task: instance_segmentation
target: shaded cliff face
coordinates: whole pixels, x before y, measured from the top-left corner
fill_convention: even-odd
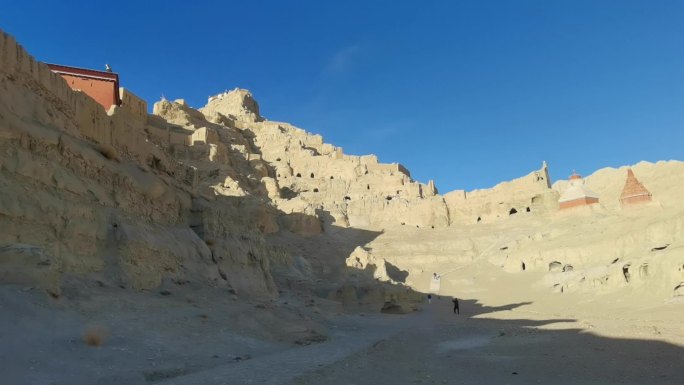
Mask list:
[[[86,95],[71,90],[63,80],[31,57],[8,35],[0,34],[0,181],[0,281],[43,286],[58,294],[65,276],[70,275],[93,278],[106,284],[143,289],[155,288],[166,281],[181,285],[190,282],[228,286],[258,296],[272,296],[277,293],[269,268],[269,256],[279,254],[265,244],[257,218],[272,215],[259,201],[246,197],[219,200],[202,194],[200,180],[209,178],[205,173],[214,173],[178,161],[171,150],[169,134],[161,143],[149,133],[161,125],[168,132],[173,123],[156,120],[148,121],[115,106],[108,112]]]
[[[587,184],[601,195],[601,203],[592,209],[559,213],[557,200],[564,183],[550,184],[546,166],[518,179],[483,190],[438,194],[434,183],[417,183],[401,164],[380,164],[374,155],[351,156],[317,136],[286,123],[266,121],[259,113],[258,103],[248,91],[237,89],[210,98],[205,108],[193,109],[182,100],[156,102],[153,115],[144,116],[123,106],[106,111],[88,96],[70,89],[62,79],[27,54],[9,35],[0,35],[0,264],[0,281],[38,284],[58,293],[65,276],[89,277],[112,285],[142,289],[154,288],[164,283],[224,286],[251,296],[270,297],[278,295],[277,281],[289,285],[284,276],[316,285],[321,276],[334,283],[325,289],[352,298],[345,290],[359,283],[347,272],[364,271],[370,283],[375,279],[426,289],[423,275],[483,261],[491,268],[502,268],[507,272],[542,271],[549,273],[543,284],[554,290],[570,291],[590,285],[620,288],[619,281],[663,282],[662,294],[684,281],[681,257],[681,204],[673,197],[681,195],[682,163],[640,164],[633,169],[653,194],[654,204],[624,212],[618,204],[619,189],[624,185],[623,175],[606,168],[587,178]],[[667,251],[652,255],[646,251],[668,245]]]
[[[267,242],[267,234],[290,234],[299,240],[318,235],[335,228],[360,227],[374,228],[397,223],[420,226],[446,226],[450,223],[446,206],[432,184],[425,185],[412,181],[407,170],[399,164],[379,164],[374,156],[349,156],[320,138],[288,124],[263,121],[254,98],[246,90],[235,90],[212,98],[203,110],[192,109],[182,101],[161,101],[154,106],[154,115],[145,116],[124,106],[113,106],[108,112],[85,94],[71,90],[61,78],[25,52],[8,34],[0,35],[0,60],[0,184],[4,187],[0,200],[0,277],[1,281],[43,286],[58,294],[66,276],[86,277],[108,285],[150,290],[166,282],[179,285],[198,283],[230,287],[246,295],[270,297],[278,294],[271,271],[273,262],[289,268],[294,264],[291,255]],[[344,242],[350,253],[358,244]]]
[[[160,102],[155,108],[156,116],[143,117],[119,106],[106,111],[88,96],[70,89],[64,81],[30,56],[7,34],[0,36],[0,187],[0,279],[4,282],[43,286],[58,295],[67,276],[87,277],[107,285],[145,289],[157,287],[167,281],[178,285],[197,283],[229,287],[248,296],[273,296],[278,294],[271,272],[271,263],[290,264],[290,256],[277,248],[267,244],[264,235],[282,230],[304,235],[321,234],[326,213],[318,207],[300,205],[286,211],[279,211],[282,192],[274,166],[263,159],[253,132],[239,124],[260,122],[257,104],[248,92],[237,90],[220,99],[215,112],[207,111],[207,116],[181,102]]]

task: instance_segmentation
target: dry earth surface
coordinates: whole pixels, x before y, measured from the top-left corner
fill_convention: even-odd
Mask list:
[[[4,334],[0,352],[6,384],[317,384],[376,384],[380,383],[433,384],[678,384],[684,374],[684,323],[680,317],[684,301],[649,304],[617,296],[612,307],[604,301],[524,289],[520,279],[503,273],[491,279],[510,289],[482,295],[485,299],[461,298],[459,315],[453,314],[450,297],[435,297],[430,305],[423,301],[418,311],[403,316],[372,313],[339,314],[333,302],[316,301],[327,317],[316,313],[298,299],[287,296],[263,304],[229,300],[214,291],[185,290],[168,293],[123,293],[102,289],[94,290],[86,298],[75,293],[71,299],[55,300],[41,292],[14,287],[3,287],[0,323]],[[82,333],[95,325],[105,331],[103,346],[95,347],[84,344]],[[481,269],[461,269],[464,276],[481,274]],[[322,343],[316,336],[327,335]]]

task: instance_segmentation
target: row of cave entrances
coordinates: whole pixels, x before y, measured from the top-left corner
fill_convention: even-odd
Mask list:
[[[509,211],[509,216],[512,215],[519,213],[517,212],[519,211],[515,208],[511,208]],[[348,196],[345,196],[344,199],[345,201],[349,201],[352,199]],[[392,197],[387,195],[386,200],[391,202],[392,198]],[[531,208],[529,206],[524,210],[527,212],[531,212]],[[302,177],[301,173],[296,173],[296,177],[300,178]],[[315,174],[314,173],[310,173],[310,178],[315,178]],[[313,192],[319,192],[319,188],[315,188],[314,187]],[[482,219],[478,215],[477,222],[479,223]],[[370,190],[370,185],[367,185],[367,190]],[[331,181],[333,178],[334,180],[334,176],[330,176]]]
[[[300,178],[302,177],[302,174],[300,173],[296,173],[295,177]],[[315,174],[314,173],[310,173],[310,178],[315,178]],[[329,180],[330,179],[333,180],[334,178],[334,176],[330,176]],[[280,177],[280,175],[277,176]]]
[[[549,272],[559,271],[566,272],[573,271],[573,266],[568,264],[564,265],[563,266],[561,262],[556,261],[549,263]],[[629,283],[631,279],[632,271],[630,262],[622,266],[622,272],[625,282]],[[638,271],[639,276],[643,278],[648,276],[649,270],[649,266],[647,262],[640,264]],[[522,262],[522,270],[524,271],[526,266],[524,262]],[[612,262],[613,265],[619,261],[619,257]]]
[[[518,213],[518,210],[515,208],[511,208],[509,211],[509,216],[513,215]],[[528,206],[527,208],[526,206],[525,212],[531,212],[531,208]],[[479,216],[478,215],[476,222],[481,222],[482,218]]]
[[[302,177],[301,173],[297,173],[295,176],[298,178],[300,178]],[[315,178],[315,174],[313,173],[311,173],[310,176],[311,179]],[[277,177],[279,178],[282,176],[279,174],[277,174]],[[331,181],[333,178],[334,180],[334,176],[330,176]]]
[[[301,173],[297,173],[296,176],[296,177],[300,178],[302,177]],[[315,178],[315,174],[313,173],[311,173],[310,176],[310,178]],[[330,176],[330,179],[334,179],[334,177],[332,176]]]

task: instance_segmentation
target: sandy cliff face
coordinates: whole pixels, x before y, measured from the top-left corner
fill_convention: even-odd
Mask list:
[[[376,259],[384,259],[408,273],[406,282],[419,290],[427,291],[433,271],[442,275],[442,293],[469,293],[476,284],[471,276],[462,276],[461,271],[477,264],[485,270],[501,269],[509,274],[527,278],[527,284],[559,293],[581,293],[591,298],[598,294],[629,293],[636,298],[666,299],[681,296],[684,279],[684,208],[679,201],[684,192],[684,163],[677,161],[652,163],[643,162],[631,167],[637,177],[653,195],[654,202],[622,207],[619,198],[627,176],[627,167],[602,169],[587,178],[587,185],[601,196],[599,204],[559,211],[557,205],[541,212],[534,210],[502,215],[499,219],[436,230],[415,230],[398,229],[387,231],[366,246]],[[560,182],[553,185],[555,197],[562,190],[565,183]],[[495,188],[480,193],[491,196],[499,194]]]
[[[519,212],[533,212],[537,215],[548,214],[557,210],[558,193],[552,190],[547,166],[545,161],[541,168],[527,175],[508,182],[503,182],[489,189],[476,190],[469,192],[458,190],[447,193],[444,197],[453,223],[465,224],[499,222],[510,216]]]
[[[0,36],[0,183],[0,277],[2,281],[44,286],[57,293],[67,276],[91,277],[105,284],[142,289],[157,287],[165,280],[180,285],[190,282],[230,285],[238,290],[259,295],[275,295],[275,289],[268,267],[269,248],[265,244],[256,218],[268,217],[268,211],[256,202],[243,199],[224,199],[217,202],[213,195],[203,194],[205,172],[213,177],[215,171],[180,162],[171,149],[173,141],[186,136],[173,135],[184,128],[162,120],[141,121],[118,106],[106,111],[86,95],[71,90],[63,80],[31,57],[7,34]],[[189,159],[200,158],[221,150],[199,145],[182,153]],[[213,160],[228,160],[218,153]]]
[[[446,226],[450,223],[446,206],[432,184],[424,185],[413,181],[404,166],[380,164],[374,156],[347,156],[340,149],[323,142],[321,137],[284,123],[266,122],[259,114],[258,104],[248,91],[237,89],[211,98],[202,110],[191,109],[184,101],[161,101],[154,106],[154,114],[146,117],[121,105],[106,111],[85,94],[71,90],[63,80],[33,58],[7,34],[1,34],[0,94],[0,182],[4,188],[0,200],[0,274],[3,281],[43,286],[58,294],[65,279],[88,277],[104,284],[148,290],[167,282],[179,285],[195,282],[229,286],[248,295],[274,296],[277,292],[271,272],[271,262],[293,264],[291,256],[266,242],[267,234],[282,232],[304,237],[321,235],[327,227],[376,227],[399,223],[418,226]]]
[[[56,293],[69,277],[86,277],[108,285],[148,289],[167,284],[197,283],[229,287],[247,295],[271,297],[278,293],[273,273],[299,281],[318,282],[316,274],[326,277],[330,290],[342,297],[358,298],[358,280],[342,288],[351,271],[365,271],[367,280],[378,279],[426,291],[432,272],[445,273],[445,288],[463,289],[446,278],[467,264],[479,264],[513,273],[543,272],[534,282],[557,292],[614,290],[641,285],[662,296],[673,296],[684,281],[682,195],[684,168],[681,162],[639,163],[632,170],[653,195],[654,202],[627,209],[618,204],[626,170],[604,169],[587,178],[587,186],[600,195],[600,205],[559,212],[558,199],[565,183],[551,184],[546,164],[526,176],[483,190],[438,194],[433,182],[419,184],[401,164],[380,164],[374,155],[351,156],[317,136],[286,123],[268,121],[260,116],[258,103],[248,91],[239,89],[213,96],[203,108],[193,109],[182,100],[160,100],[148,117],[119,105],[106,111],[88,96],[70,89],[62,79],[27,54],[9,35],[1,34],[0,41],[0,281],[43,286]]]

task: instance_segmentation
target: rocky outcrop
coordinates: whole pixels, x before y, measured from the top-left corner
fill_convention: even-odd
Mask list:
[[[369,270],[372,274],[372,278],[382,281],[390,281],[386,268],[386,261],[383,259],[379,259],[375,257],[366,250],[361,247],[357,247],[346,260],[346,265],[351,268],[361,270]]]
[[[107,111],[83,93],[71,90],[60,77],[32,58],[5,33],[0,41],[3,54],[0,66],[0,122],[2,126],[0,183],[5,186],[0,203],[2,232],[0,243],[7,261],[0,260],[0,271],[28,282],[33,275],[18,274],[17,255],[26,255],[27,267],[40,262],[44,285],[58,288],[62,275],[71,274],[108,279],[112,285],[145,289],[154,288],[166,279],[179,282],[196,281],[217,285],[229,285],[243,294],[273,295],[277,292],[270,271],[271,256],[281,253],[266,243],[266,235],[283,231],[305,237],[319,235],[331,226],[376,228],[401,224],[422,227],[449,226],[449,215],[443,198],[437,195],[434,183],[422,184],[415,181],[401,164],[380,164],[375,156],[350,156],[316,136],[288,124],[266,121],[260,116],[258,104],[248,91],[238,89],[212,97],[204,108],[196,111],[181,100],[160,100],[147,117],[116,105]],[[127,90],[129,100],[138,100]]]
[[[249,91],[243,89],[235,88],[234,90],[225,92],[209,98],[207,105],[200,111],[206,116],[212,120],[219,122],[226,119],[243,122],[258,122],[263,120],[259,112],[259,107],[257,102]]]
[[[500,221],[512,215],[523,213],[545,214],[557,210],[558,194],[552,190],[547,166],[545,162],[540,169],[520,178],[499,184],[490,189],[476,190],[469,192],[458,190],[447,193],[444,197],[447,205],[452,223],[465,224],[495,222]]]
[[[624,211],[620,205],[620,192],[625,183],[626,168],[600,170],[588,177],[587,182],[601,197],[601,202],[583,210],[568,212],[550,208],[546,211],[521,212],[498,219],[433,230],[393,229],[382,234],[365,246],[375,256],[408,272],[406,282],[418,290],[427,291],[432,272],[442,275],[443,290],[452,290],[460,269],[478,265],[484,269],[500,269],[507,273],[526,275],[533,272],[530,284],[538,285],[559,293],[575,292],[596,295],[620,292],[636,292],[652,298],[669,298],[680,294],[682,289],[678,288],[684,277],[682,253],[684,221],[683,208],[678,202],[684,183],[684,163],[677,161],[653,163],[642,162],[632,167],[658,199],[658,204],[640,205]],[[482,191],[485,196],[506,198],[495,189]],[[554,195],[563,190],[562,183],[554,185]],[[457,290],[469,290],[466,285]]]
[[[144,289],[158,287],[163,280],[234,286],[237,290],[257,296],[271,296],[276,294],[269,268],[269,249],[263,238],[263,232],[275,231],[275,209],[243,194],[234,194],[243,199],[216,199],[216,195],[205,193],[215,182],[232,176],[250,192],[258,182],[259,170],[241,152],[222,147],[214,126],[205,123],[204,116],[181,103],[166,102],[155,108],[160,116],[145,120],[115,106],[108,111],[84,94],[70,89],[61,77],[52,73],[47,66],[33,59],[9,36],[3,33],[0,37],[0,184],[0,275],[3,281],[42,286],[58,292],[64,275],[91,277],[105,284]],[[232,173],[211,164],[232,163],[233,170],[243,166],[249,171]],[[244,140],[234,145],[248,145]]]
[[[314,282],[313,272],[330,274],[340,267],[360,274],[339,274],[333,279],[355,278],[330,285],[332,297],[353,303],[388,302],[388,291],[370,289],[376,280],[399,284],[421,288],[419,278],[445,263],[460,265],[484,260],[513,274],[534,269],[546,272],[549,286],[565,291],[592,285],[656,285],[669,293],[684,279],[679,272],[681,236],[681,162],[636,165],[635,171],[658,199],[658,204],[622,212],[619,203],[620,188],[624,185],[624,170],[601,169],[585,181],[602,199],[591,212],[558,213],[558,198],[566,186],[562,181],[551,186],[546,164],[526,176],[486,189],[467,192],[461,190],[439,195],[436,184],[416,182],[402,164],[382,164],[375,155],[352,156],[318,136],[286,123],[264,120],[254,97],[246,90],[236,89],[210,98],[205,107],[195,110],[182,100],[162,100],[154,105],[152,116],[124,105],[105,110],[85,94],[71,90],[63,80],[25,52],[11,37],[3,33],[0,40],[0,281],[37,285],[58,293],[65,276],[89,277],[110,285],[149,290],[167,282],[225,286],[242,295],[273,297],[279,292],[272,271],[291,277],[301,276],[285,247],[309,265],[306,282]],[[346,239],[340,252],[328,246],[330,257],[306,243],[331,241],[332,235]],[[128,91],[127,101],[143,103]]]

